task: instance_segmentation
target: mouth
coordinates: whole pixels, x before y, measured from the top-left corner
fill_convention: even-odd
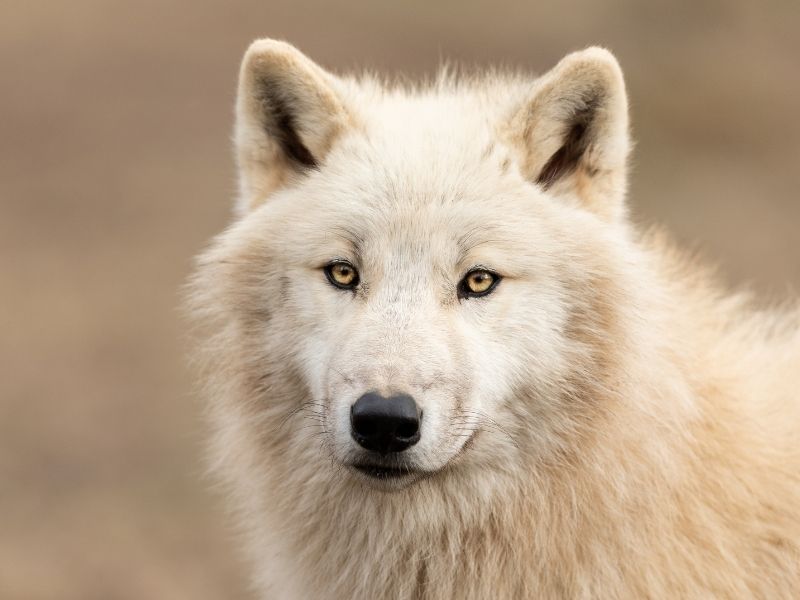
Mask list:
[[[373,479],[384,481],[398,480],[416,474],[415,470],[405,467],[384,466],[365,464],[355,464],[351,467],[363,475]]]

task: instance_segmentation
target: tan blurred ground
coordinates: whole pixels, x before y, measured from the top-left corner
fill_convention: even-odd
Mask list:
[[[568,51],[596,42],[614,49],[624,66],[631,94],[637,147],[631,199],[639,220],[665,222],[682,240],[694,242],[736,283],[748,281],[779,299],[800,285],[800,139],[799,2],[780,1],[519,3],[434,2],[202,2],[52,1],[3,4],[0,10],[0,398],[0,598],[11,600],[219,599],[244,597],[245,585],[217,503],[201,476],[198,410],[185,364],[177,294],[194,252],[226,222],[234,178],[228,145],[234,85],[239,57],[250,40],[263,34],[288,39],[335,70],[364,65],[382,70],[430,73],[443,56],[480,64],[500,62],[543,70]]]

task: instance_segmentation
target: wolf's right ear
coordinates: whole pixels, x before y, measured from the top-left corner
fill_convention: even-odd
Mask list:
[[[627,182],[626,164],[630,145],[628,127],[628,104],[622,72],[614,56],[605,49],[593,47],[569,55],[538,80],[530,94],[514,111],[507,130],[511,143],[519,152],[519,163],[524,176],[555,196],[576,200],[582,207],[610,220],[618,219],[624,212],[624,198]]]
[[[240,180],[239,212],[244,213],[262,203],[268,196],[294,178],[319,165],[336,139],[348,125],[350,118],[335,90],[335,78],[288,43],[269,39],[254,41],[246,52],[240,70],[237,101],[235,138]]]

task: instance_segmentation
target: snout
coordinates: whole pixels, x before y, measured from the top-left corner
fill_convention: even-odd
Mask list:
[[[351,437],[365,449],[383,455],[402,452],[417,443],[420,439],[422,412],[412,397],[406,394],[401,394],[385,397],[374,391],[361,396],[351,407]]]

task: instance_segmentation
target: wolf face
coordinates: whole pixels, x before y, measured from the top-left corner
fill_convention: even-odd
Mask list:
[[[242,181],[237,221],[202,260],[203,287],[241,355],[217,358],[240,375],[243,403],[264,421],[280,422],[283,449],[303,461],[315,453],[317,467],[344,481],[360,481],[388,491],[459,469],[508,470],[522,455],[555,453],[571,430],[569,402],[609,323],[609,314],[596,312],[597,294],[612,294],[597,255],[618,253],[615,231],[623,226],[623,199],[628,146],[626,101],[620,69],[609,52],[595,48],[571,55],[538,80],[501,76],[474,82],[443,79],[429,90],[411,94],[387,91],[371,80],[344,80],[327,73],[288,44],[262,40],[251,45],[242,65],[237,110],[237,149]]]

